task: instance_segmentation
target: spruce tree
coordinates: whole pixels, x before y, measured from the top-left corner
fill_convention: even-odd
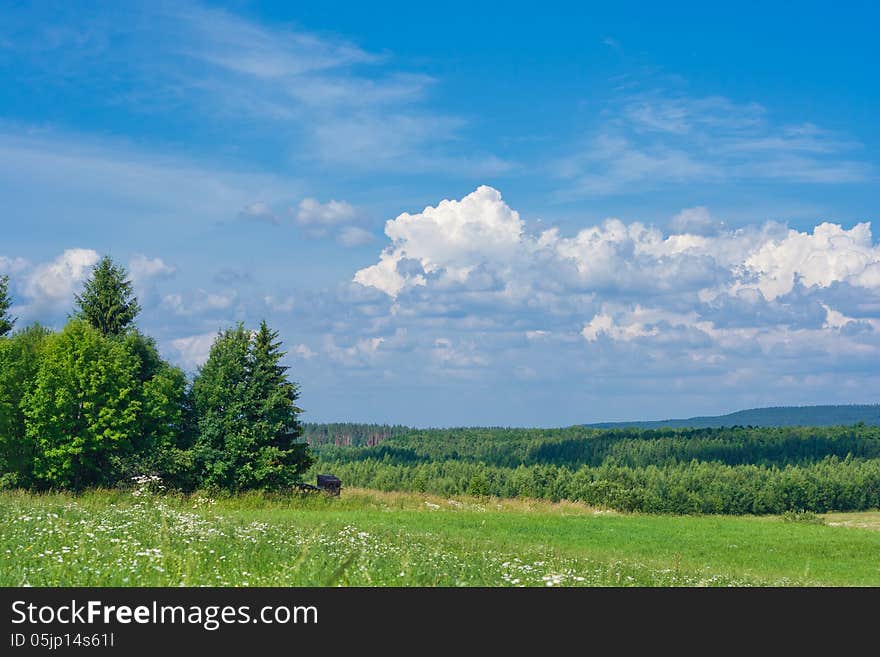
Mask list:
[[[128,329],[141,309],[137,299],[134,295],[131,281],[126,278],[127,272],[123,267],[115,265],[109,256],[105,256],[93,267],[91,278],[85,282],[82,294],[75,297],[78,310],[76,315],[85,320],[106,336],[118,336]]]
[[[295,404],[299,388],[287,378],[287,368],[279,363],[283,356],[277,334],[263,322],[256,333],[248,332],[242,324],[218,334],[207,361],[193,383],[193,399],[198,421],[198,437],[196,441],[196,453],[202,468],[202,485],[237,490],[260,488],[280,488],[293,484],[312,462],[307,446],[299,441],[302,431],[298,416],[301,411]]]
[[[8,334],[12,329],[15,323],[16,319],[9,314],[9,310],[12,304],[11,298],[9,297],[8,290],[9,280],[8,276],[4,275],[0,277],[0,337]]]
[[[297,440],[303,431],[296,417],[302,410],[294,405],[299,396],[298,386],[287,379],[286,373],[289,368],[280,364],[285,352],[280,351],[281,343],[278,339],[278,332],[270,329],[264,319],[252,337],[251,356],[249,366],[249,389],[251,417],[252,422],[265,424],[274,437],[273,444],[284,447],[292,440]]]

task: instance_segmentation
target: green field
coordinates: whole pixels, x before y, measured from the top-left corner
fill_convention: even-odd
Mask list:
[[[642,586],[813,585],[880,585],[880,513],[833,514],[826,517],[672,516],[615,513],[575,503],[438,496],[345,489],[341,497],[244,495],[214,500],[201,495],[133,495],[131,491],[94,491],[79,495],[0,492],[0,586],[57,586],[62,585],[149,586],[172,585],[291,586],[362,585],[368,586],[461,585],[513,586],[582,585]]]

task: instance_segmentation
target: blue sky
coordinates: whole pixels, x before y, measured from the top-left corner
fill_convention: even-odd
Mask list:
[[[3,208],[0,272],[9,273],[20,319],[62,326],[77,288],[99,254],[108,253],[130,270],[145,309],[139,322],[171,359],[194,372],[220,327],[266,319],[282,333],[308,420],[554,426],[593,421],[706,414],[762,405],[875,402],[880,373],[880,247],[877,240],[880,88],[876,83],[878,11],[870,3],[712,6],[706,3],[548,3],[541,7],[479,3],[241,3],[11,3],[0,14],[0,196]]]

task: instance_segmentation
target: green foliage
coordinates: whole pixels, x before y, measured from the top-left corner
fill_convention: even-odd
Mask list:
[[[47,339],[50,333],[47,329],[35,324],[6,338],[0,338],[0,472],[6,472],[7,485],[13,483],[23,486],[31,485],[33,478],[34,443],[26,434],[26,420],[21,402],[33,389]]]
[[[16,468],[8,468],[19,475],[20,485],[80,489],[91,486],[111,486],[138,474],[159,472],[174,481],[181,447],[179,443],[183,420],[184,374],[178,369],[161,361],[151,341],[133,332],[121,338],[107,337],[83,320],[72,320],[59,334],[49,334],[37,327],[15,335],[11,343],[20,343],[12,384],[6,387],[19,393],[13,430],[3,432],[13,450],[25,455]]]
[[[34,474],[37,482],[45,486],[78,489],[94,485],[109,485],[114,483],[110,465],[112,455],[131,452],[133,448],[131,437],[136,434],[141,405],[137,392],[138,361],[122,342],[107,339],[84,321],[73,320],[59,333],[48,338],[34,386],[22,403],[27,422],[27,437],[35,446]]]
[[[409,427],[398,425],[389,425],[354,423],[303,423],[303,437],[313,448],[325,445],[346,446],[374,446],[391,437],[405,434],[413,430]]]
[[[278,335],[263,322],[254,335],[240,325],[219,335],[209,360],[189,390],[184,372],[161,359],[153,340],[137,331],[132,324],[140,309],[124,269],[105,256],[93,269],[81,295],[76,297],[78,314],[56,335],[36,325],[7,337],[13,321],[8,315],[7,278],[0,278],[0,406],[0,487],[83,489],[95,486],[114,486],[142,476],[158,476],[169,486],[188,491],[204,485],[230,490],[287,488],[313,463],[298,420],[298,386],[288,380]]]
[[[490,495],[490,489],[488,480],[484,471],[478,471],[471,476],[467,485],[466,494],[479,497]]]
[[[193,459],[189,451],[194,437],[188,427],[186,378],[184,372],[162,360],[153,340],[135,331],[129,331],[122,340],[124,346],[137,362],[136,376],[139,407],[136,428],[131,437],[131,451],[118,451],[111,457],[112,471],[119,480],[126,481],[138,475],[158,474],[169,484],[177,488],[190,489],[197,484],[192,473]]]
[[[863,425],[849,427],[704,429],[698,430],[590,430],[579,427],[564,429],[482,429],[415,430],[388,439],[378,446],[369,448],[320,447],[318,468],[336,473],[348,484],[390,490],[416,490],[448,495],[467,493],[505,497],[535,497],[553,500],[569,499],[631,512],[760,514],[802,510],[818,513],[833,510],[860,510],[880,507],[880,428]]]
[[[285,368],[279,364],[282,357],[276,335],[264,322],[254,336],[240,324],[217,335],[206,363],[193,383],[193,402],[198,421],[198,437],[195,450],[203,471],[202,485],[231,490],[244,490],[256,488],[279,488],[293,484],[312,462],[306,445],[298,441],[302,431],[297,418],[301,410],[294,404],[299,394],[296,385],[288,381]]]
[[[825,523],[822,517],[810,511],[798,510],[789,510],[782,514],[781,517],[785,522],[790,522],[806,524],[820,525],[824,525]]]
[[[9,310],[12,304],[8,291],[9,280],[8,276],[4,275],[0,277],[0,337],[7,335],[11,332],[16,320],[9,314]]]
[[[578,427],[555,429],[468,428],[411,430],[389,437],[376,447],[349,449],[327,445],[319,447],[319,453],[328,459],[345,461],[369,458],[400,464],[409,464],[449,459],[462,460],[506,467],[545,464],[573,467],[583,465],[598,466],[610,460],[618,464],[634,467],[659,466],[693,461],[717,461],[732,465],[754,464],[783,466],[810,463],[828,456],[868,458],[880,458],[880,426],[855,425],[846,427],[790,427],[772,428],[742,427],[695,429],[629,429],[601,430]]]
[[[105,256],[93,267],[91,276],[84,284],[82,295],[74,296],[78,310],[77,316],[86,321],[105,335],[121,335],[130,327],[141,309],[133,291],[132,282],[126,279],[127,273],[123,267],[115,265],[109,256]]]

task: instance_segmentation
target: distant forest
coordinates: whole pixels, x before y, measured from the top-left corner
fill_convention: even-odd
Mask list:
[[[303,432],[302,436],[309,445],[316,446],[332,445],[361,447],[366,446],[374,446],[393,436],[400,436],[412,430],[407,426],[398,425],[352,423],[302,423]]]
[[[595,423],[584,425],[593,428],[660,428],[664,427],[681,428],[700,428],[746,426],[776,427],[781,426],[821,426],[852,425],[860,422],[873,425],[880,425],[880,403],[870,405],[827,405],[759,408],[743,410],[720,416],[705,416],[682,419],[671,419],[652,421],[636,421]]]
[[[413,430],[389,437],[375,446],[316,446],[317,468],[333,472],[347,484],[387,490],[414,490],[447,495],[464,494],[575,500],[625,511],[684,513],[760,514],[796,511],[864,510],[880,507],[880,427],[860,423],[848,426],[822,427],[743,427],[692,429],[594,429],[577,426],[563,429],[527,429],[477,428]]]

